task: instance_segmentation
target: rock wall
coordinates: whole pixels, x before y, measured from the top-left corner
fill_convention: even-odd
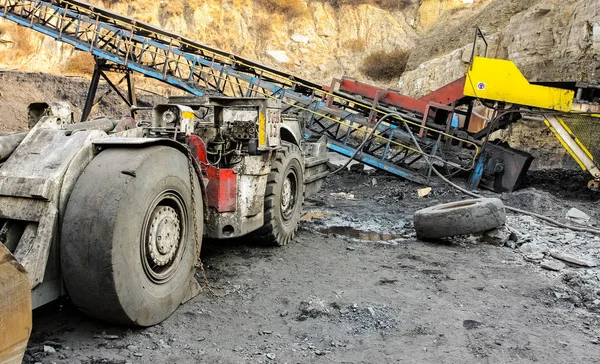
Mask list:
[[[385,10],[370,4],[332,6],[329,2],[297,0],[288,2],[298,5],[293,12],[268,9],[258,0],[238,0],[222,1],[212,0],[136,1],[114,0],[108,1],[90,0],[95,4],[155,25],[215,47],[259,61],[310,79],[328,84],[332,77],[347,75],[364,79],[359,72],[361,61],[366,55],[379,50],[412,49],[418,36],[410,22],[414,25],[416,14],[415,8],[410,6],[396,11]],[[60,44],[26,29],[22,29],[11,23],[5,21],[0,23],[0,38],[3,42],[0,48],[0,68],[57,73],[78,72],[85,60],[78,59],[71,47]],[[406,20],[406,14],[410,14],[411,19]]]
[[[426,93],[453,80],[463,73],[469,59],[474,27],[478,25],[487,30],[490,43],[489,55],[514,60],[529,78],[535,80],[596,80],[600,45],[600,4],[595,0],[399,0],[397,7],[383,9],[377,6],[381,2],[370,0],[337,1],[295,0],[186,0],[160,1],[90,0],[95,4],[159,26],[199,41],[326,84],[333,78],[345,75],[365,80],[360,71],[362,58],[378,50],[412,50],[408,68],[399,85],[401,91],[414,96]],[[76,53],[72,48],[9,22],[0,21],[0,68],[57,73],[89,71],[91,59]],[[269,4],[280,7],[285,4],[288,8],[269,8]],[[391,80],[389,86],[398,82]]]
[[[491,2],[493,0],[422,0],[419,7],[417,23],[418,29],[421,33],[426,33],[442,25],[447,29],[449,25],[456,23],[465,18],[465,15],[472,14]]]
[[[489,55],[514,60],[529,78],[535,79],[595,79],[597,71],[594,65],[600,49],[600,7],[597,0],[416,0],[400,1],[397,8],[385,9],[375,6],[377,2],[366,0],[350,1],[348,6],[344,1],[284,0],[186,0],[160,1],[90,0],[95,4],[158,26],[215,47],[223,49],[325,84],[333,77],[348,76],[367,81],[360,71],[362,61],[367,55],[380,50],[411,50],[408,70],[400,81],[400,89],[410,95],[424,94],[454,79],[464,72],[469,56],[474,27],[478,25],[487,30],[491,45]],[[75,52],[72,48],[5,21],[0,21],[0,68],[57,73],[87,73],[91,68],[91,59]],[[295,10],[269,9],[267,4],[296,4]],[[396,86],[397,81],[379,82],[384,86]]]
[[[510,24],[500,33],[500,54],[508,59],[514,60],[528,78],[536,80],[570,81],[574,80],[587,81],[598,81],[600,66],[600,3],[596,0],[579,0],[575,1],[553,0],[544,0],[528,10],[519,14],[512,18]]]
[[[520,9],[523,4],[508,8],[510,18],[505,26],[498,28],[496,32],[488,33],[487,39],[490,44],[488,56],[514,61],[528,79],[532,81],[585,81],[598,82],[600,77],[600,3],[596,0],[542,0],[536,2],[525,10],[512,14],[515,9]],[[420,64],[414,69],[405,73],[398,82],[398,87],[401,92],[416,97],[421,96],[457,79],[466,72],[472,52],[472,44],[467,40],[463,46]],[[529,152],[537,158],[532,167],[536,169],[569,168],[578,168],[572,159],[542,122],[520,122],[508,131],[500,133],[496,136],[507,141],[514,147]],[[485,17],[487,12],[500,6],[515,5],[506,0],[502,4],[496,0],[477,15],[477,18]],[[421,47],[431,39],[425,37],[416,46]],[[483,54],[482,42],[475,53]],[[441,43],[441,48],[449,46],[449,41]],[[442,36],[441,40],[448,39]]]
[[[600,66],[600,3],[596,0],[541,0],[531,7],[512,16],[506,26],[494,33],[488,34],[486,38],[490,44],[488,51],[489,56],[514,61],[530,81],[598,81]],[[399,89],[408,95],[417,96],[425,94],[454,80],[466,71],[472,52],[472,40],[467,40],[462,46],[438,57],[419,64],[416,68],[405,73],[399,81]],[[478,44],[477,53],[483,54],[482,42]]]

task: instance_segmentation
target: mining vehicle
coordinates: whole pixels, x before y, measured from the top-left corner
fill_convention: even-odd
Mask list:
[[[71,113],[53,103],[38,103],[31,106],[29,112],[31,128],[29,132],[0,136],[0,305],[2,324],[0,362],[21,362],[31,327],[31,310],[67,294],[76,307],[91,317],[118,324],[150,327],[169,317],[181,303],[195,296],[200,288],[194,274],[199,262],[202,238],[227,239],[243,237],[262,243],[281,246],[290,242],[297,231],[304,199],[317,192],[328,172],[325,140],[305,140],[303,120],[299,115],[282,114],[281,101],[263,98],[179,97],[152,108],[150,120],[97,118],[75,123]]]
[[[324,85],[200,42],[80,0],[0,0],[0,17],[93,56],[96,62],[81,120],[76,124],[65,108],[55,102],[31,106],[31,131],[0,137],[0,316],[0,362],[19,355],[26,342],[31,324],[31,309],[67,293],[78,307],[93,316],[113,322],[145,326],[160,321],[199,288],[192,276],[202,237],[221,239],[252,235],[260,241],[282,245],[293,239],[302,199],[317,191],[326,173],[324,147],[385,172],[424,185],[435,185],[432,174],[435,169],[448,177],[468,174],[468,188],[484,187],[499,193],[514,191],[520,184],[534,157],[489,137],[525,117],[546,125],[583,170],[591,174],[590,188],[600,190],[600,145],[596,128],[600,107],[600,85],[581,82],[529,82],[512,61],[488,58],[484,31],[476,29],[470,61],[465,76],[417,99],[345,77]],[[232,98],[180,98],[154,108],[148,121],[89,119],[91,109],[104,95],[94,98],[102,78],[129,107],[138,108],[133,74],[158,81],[194,96],[226,95]],[[117,87],[126,80],[127,91]]]

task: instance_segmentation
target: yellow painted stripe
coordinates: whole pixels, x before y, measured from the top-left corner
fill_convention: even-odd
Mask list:
[[[182,114],[182,118],[189,119],[193,119],[195,116],[193,112],[189,111],[183,111]]]
[[[265,139],[266,131],[266,123],[265,118],[263,112],[259,113],[259,146],[265,146],[266,142],[266,137]]]
[[[560,135],[550,123],[546,120],[543,121],[546,125],[553,133],[557,138],[561,144],[568,152],[577,163],[583,171],[586,171],[587,169],[583,163],[575,154],[571,149],[565,142]]]

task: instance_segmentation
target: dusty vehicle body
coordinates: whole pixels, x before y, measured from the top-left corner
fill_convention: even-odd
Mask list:
[[[131,117],[116,121],[105,118],[76,123],[66,114],[56,115],[50,110],[41,114],[30,111],[32,118],[41,116],[28,133],[0,136],[0,236],[4,262],[11,260],[12,274],[28,280],[31,291],[31,307],[36,308],[68,293],[76,306],[89,315],[115,323],[143,326],[156,324],[170,315],[181,304],[199,292],[193,273],[198,261],[203,236],[220,239],[252,235],[256,239],[269,244],[283,245],[292,240],[297,229],[304,197],[319,190],[327,172],[324,140],[309,142],[303,139],[301,118],[281,115],[280,101],[257,98],[180,98],[154,108],[152,121],[135,122]],[[9,354],[0,358],[10,360]],[[7,310],[2,316],[12,315]]]

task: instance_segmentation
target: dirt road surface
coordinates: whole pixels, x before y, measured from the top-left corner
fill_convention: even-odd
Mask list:
[[[415,239],[411,224],[412,213],[419,208],[465,197],[445,187],[435,187],[429,196],[419,200],[416,191],[419,186],[388,176],[345,172],[341,175],[330,176],[323,191],[307,202],[305,217],[296,241],[284,248],[264,248],[251,241],[204,242],[202,256],[214,295],[206,289],[160,325],[145,330],[117,327],[89,319],[77,311],[66,299],[35,311],[33,332],[26,358],[27,363],[380,363],[407,362],[440,363],[600,363],[599,289],[597,269],[567,265],[559,272],[542,269],[539,260],[531,259],[520,247],[544,243],[570,247],[564,238],[571,232],[553,228],[519,217],[511,217],[510,222],[520,235],[510,247],[484,243],[480,237],[467,237],[429,244]],[[598,196],[557,182],[554,175],[534,175],[529,181],[530,186],[517,194],[505,197],[505,201],[560,217],[572,206],[594,215]],[[572,234],[570,238],[593,247],[600,247],[597,238]],[[575,173],[563,177],[569,181],[585,178]]]

